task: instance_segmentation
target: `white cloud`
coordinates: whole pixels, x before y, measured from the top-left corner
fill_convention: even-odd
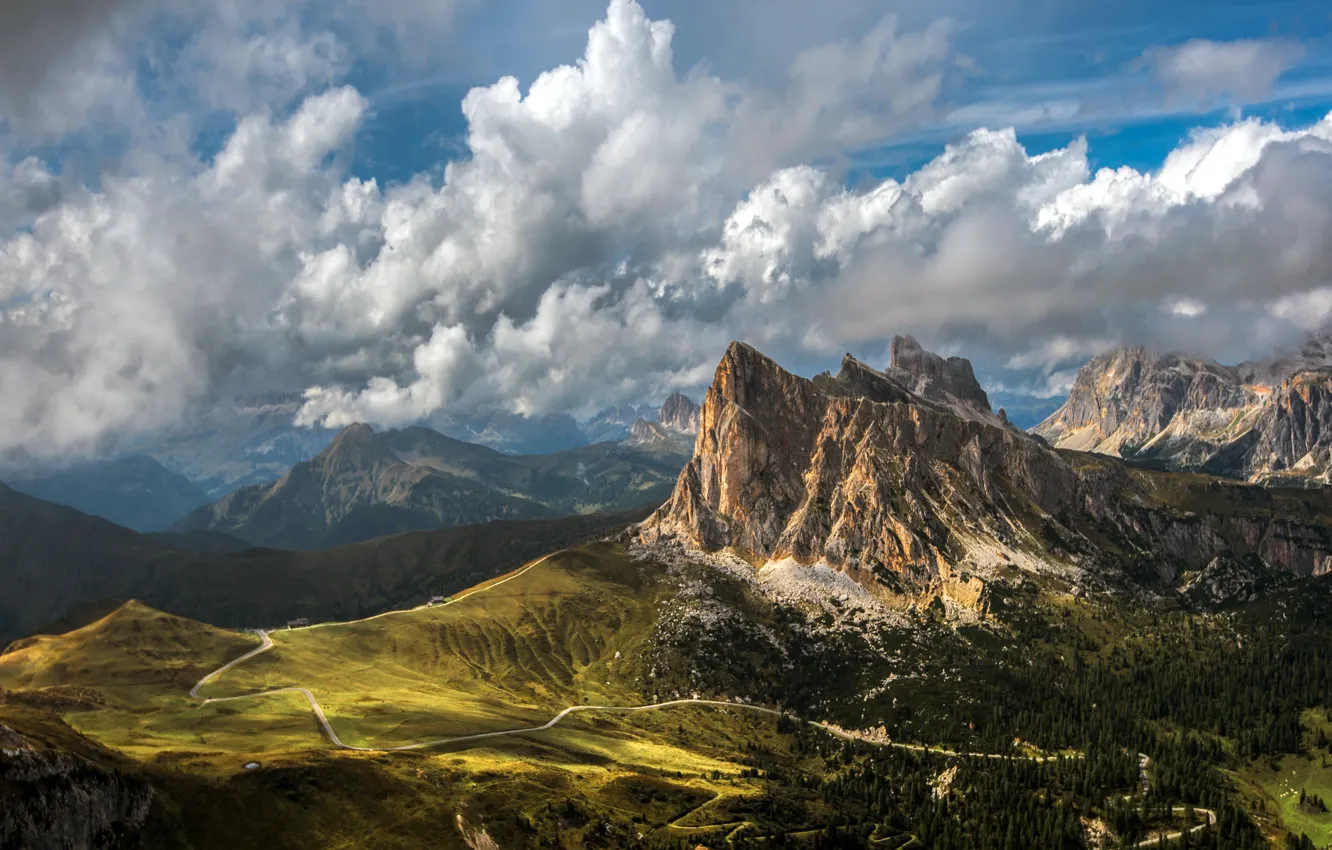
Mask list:
[[[1303,59],[1306,49],[1297,42],[1275,39],[1247,39],[1224,42],[1195,39],[1176,46],[1151,48],[1142,55],[1139,63],[1149,68],[1164,87],[1169,98],[1209,106],[1226,99],[1241,102],[1257,101],[1268,95],[1277,79]]]
[[[802,53],[778,93],[674,64],[671,28],[628,0],[612,0],[579,61],[540,74],[525,91],[513,77],[471,91],[464,100],[466,156],[399,186],[348,176],[347,157],[370,106],[356,90],[336,84],[345,56],[319,48],[351,43],[336,26],[310,26],[280,10],[241,13],[216,50],[197,42],[198,66],[220,69],[215,106],[243,111],[216,155],[200,161],[178,142],[140,149],[90,187],[25,156],[0,173],[0,356],[0,453],[85,451],[118,434],[159,427],[225,388],[308,387],[302,422],[406,424],[440,411],[492,406],[533,414],[641,399],[705,383],[725,343],[734,336],[806,362],[908,330],[969,354],[978,346],[1046,391],[1065,383],[1070,361],[1118,340],[1185,342],[1207,335],[1264,339],[1264,328],[1288,327],[1332,278],[1332,119],[1294,130],[1249,120],[1194,134],[1151,173],[1125,168],[1092,173],[1086,141],[1031,156],[1010,128],[970,132],[910,175],[851,190],[835,164],[845,148],[930,118],[946,80],[949,25],[906,33],[889,19],[861,38]],[[267,14],[257,44],[247,23]]]
[[[1284,296],[1269,303],[1267,308],[1272,315],[1310,331],[1323,327],[1332,319],[1332,287],[1325,286],[1302,292]]]
[[[1046,372],[1052,372],[1057,367],[1078,361],[1084,361],[1114,346],[1116,340],[1101,338],[1078,338],[1060,334],[1047,339],[1040,340],[1031,348],[1011,356],[1006,364],[1006,368],[1013,370],[1023,370],[1040,369]]]
[[[1207,305],[1198,300],[1190,298],[1181,298],[1168,301],[1163,308],[1172,315],[1190,318],[1194,318],[1202,315],[1207,312]]]
[[[268,311],[294,269],[294,251],[314,239],[317,215],[334,183],[317,166],[325,153],[346,144],[366,104],[353,90],[341,88],[310,100],[289,120],[278,123],[260,115],[247,118],[211,164],[190,175],[163,161],[152,171],[125,178],[106,178],[100,191],[79,189],[36,216],[29,230],[0,243],[0,390],[8,403],[0,407],[0,449],[86,450],[113,433],[153,427],[176,419],[230,372],[247,373],[269,352]]]

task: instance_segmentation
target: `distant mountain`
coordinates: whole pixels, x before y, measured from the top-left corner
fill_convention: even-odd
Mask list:
[[[640,418],[655,420],[658,416],[658,409],[648,405],[621,405],[600,411],[580,427],[589,443],[619,441],[629,438],[634,423]]]
[[[105,461],[89,462],[40,476],[11,478],[9,484],[20,492],[70,507],[138,531],[158,531],[168,527],[210,500],[207,494],[190,480],[167,469],[150,457],[140,455]]]
[[[675,393],[667,398],[660,409],[649,416],[640,417],[631,426],[626,444],[631,446],[660,451],[677,451],[687,455],[693,448],[694,437],[698,429],[700,407],[683,394]]]
[[[244,396],[214,408],[174,432],[151,436],[132,445],[133,452],[152,456],[167,468],[196,482],[214,500],[247,486],[271,483],[284,475],[294,465],[312,458],[329,445],[339,430],[316,427],[299,427],[293,424],[304,400],[299,393],[272,392]],[[547,454],[604,442],[618,442],[628,438],[632,424],[640,417],[656,419],[655,407],[623,405],[603,410],[581,424],[567,413],[531,417],[504,411],[486,411],[465,415],[440,413],[421,424],[448,436],[508,454]]]
[[[877,370],[848,356],[837,375],[825,373],[810,380],[791,374],[749,346],[734,342],[719,365],[703,406],[696,448],[670,500],[637,531],[643,543],[737,553],[755,564],[827,564],[884,598],[930,599],[985,611],[990,584],[1017,568],[1088,586],[1158,587],[1221,556],[1257,560],[1266,568],[1304,576],[1332,571],[1332,491],[1271,490],[1199,476],[1138,469],[1118,461],[1056,451],[991,412],[965,361],[938,358],[905,343],[888,370]]]
[[[152,456],[169,469],[198,483],[212,500],[245,486],[270,482],[282,476],[292,465],[308,459],[324,449],[338,432],[334,429],[298,427],[292,423],[303,402],[299,393],[264,393],[240,398],[206,412],[197,420],[171,433],[157,435],[136,445],[136,451]]]
[[[503,522],[395,536],[317,552],[299,552],[252,548],[231,554],[212,554],[176,548],[99,518],[16,492],[0,483],[0,645],[54,623],[69,629],[106,613],[105,601],[137,598],[151,605],[226,626],[265,626],[300,616],[318,620],[362,617],[469,586],[554,549],[602,537],[643,516],[647,511],[614,516],[596,514],[544,521]],[[67,618],[88,610],[92,615],[74,623]]]
[[[1168,469],[1196,470],[1263,483],[1332,484],[1332,368],[1332,338],[1314,334],[1300,352],[1266,361],[1225,366],[1211,360],[1123,347],[1094,359],[1081,369],[1065,404],[1032,430],[1056,446],[1116,456]]]
[[[191,514],[176,527],[178,531],[216,530],[261,545],[298,549],[318,548],[407,531],[473,524],[496,519],[534,519],[597,511],[617,511],[661,502],[668,493],[686,457],[681,451],[656,451],[610,443],[580,447],[548,455],[509,455],[418,427],[377,433],[367,425],[355,425],[343,430],[326,449],[310,461],[299,463],[273,484],[245,488]]]
[[[587,445],[592,441],[573,417],[567,414],[553,414],[530,417],[506,411],[488,411],[458,417],[445,413],[434,416],[424,424],[445,435],[466,442],[487,447],[508,454],[549,454]]]

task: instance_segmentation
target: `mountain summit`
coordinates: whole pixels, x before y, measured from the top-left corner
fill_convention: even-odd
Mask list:
[[[893,379],[916,394],[935,401],[959,405],[981,414],[991,414],[992,410],[988,396],[977,380],[969,360],[959,357],[946,358],[925,350],[912,336],[895,336],[890,343],[891,362],[887,372]]]
[[[1154,352],[1140,347],[1122,347],[1089,361],[1079,372],[1066,403],[1032,431],[1057,446],[1127,458],[1170,469],[1196,470],[1263,483],[1332,483],[1332,369],[1332,349],[1324,335],[1314,335],[1297,355],[1228,367],[1206,359]]]
[[[419,427],[376,432],[369,425],[357,424],[344,428],[322,453],[292,467],[288,474],[272,484],[244,488],[189,515],[178,529],[221,531],[260,545],[304,549],[332,546],[399,532],[473,524],[499,519],[536,519],[601,510],[613,511],[652,504],[663,498],[684,459],[684,450],[649,452],[614,443],[603,443],[546,455],[508,455]]]
[[[684,395],[677,392],[667,398],[658,412],[654,422],[643,416],[633,423],[627,442],[631,445],[643,447],[672,448],[688,454],[698,429],[701,407]]]
[[[882,593],[935,594],[973,605],[981,601],[986,580],[1013,567],[1059,575],[1072,582],[1126,580],[1125,564],[1168,583],[1182,570],[1203,566],[1215,557],[1257,555],[1269,566],[1303,574],[1328,570],[1332,534],[1318,517],[1319,508],[1261,489],[1132,468],[1117,462],[1061,452],[983,413],[955,361],[941,374],[938,358],[904,343],[896,366],[881,372],[848,356],[838,373],[808,379],[791,374],[748,345],[733,342],[720,363],[704,402],[694,456],[681,474],[670,500],[637,530],[644,543],[714,551],[728,549],[753,562],[827,563]],[[936,400],[917,393],[922,385],[936,394]]]

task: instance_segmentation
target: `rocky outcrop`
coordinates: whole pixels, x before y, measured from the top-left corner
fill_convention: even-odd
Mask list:
[[[1249,601],[1279,583],[1279,579],[1258,557],[1239,558],[1223,555],[1212,559],[1203,569],[1188,576],[1179,588],[1182,595],[1192,603],[1204,605],[1221,605],[1229,603]]]
[[[664,427],[682,433],[692,434],[697,432],[699,425],[700,407],[689,398],[680,393],[674,393],[665,400],[659,412],[657,422]]]
[[[33,850],[68,850],[117,847],[147,821],[155,795],[147,780],[123,770],[101,766],[81,756],[42,744],[0,723],[0,847]]]
[[[1242,436],[1254,410],[1262,403],[1263,389],[1244,385],[1237,370],[1210,361],[1156,353],[1140,348],[1120,348],[1088,363],[1077,376],[1065,405],[1032,431],[1058,446],[1126,457],[1142,456],[1172,460],[1182,466],[1205,464],[1223,446]]]
[[[1332,341],[1315,335],[1298,354],[1229,368],[1209,360],[1152,352],[1142,348],[1121,348],[1090,361],[1079,373],[1065,405],[1032,431],[1059,447],[1108,454],[1169,469],[1194,470],[1267,483],[1327,483],[1327,450],[1322,446],[1321,409],[1317,397],[1332,388],[1332,374],[1318,367],[1332,362]]]
[[[1258,435],[1245,466],[1252,477],[1271,482],[1288,482],[1292,480],[1323,484],[1332,483],[1332,368],[1300,372],[1284,381],[1273,393],[1255,429]]]
[[[891,361],[887,373],[914,394],[934,401],[960,405],[966,409],[985,414],[992,412],[988,396],[977,380],[969,360],[959,357],[945,358],[925,350],[912,336],[895,336],[890,343]]]
[[[942,402],[916,394],[893,378],[847,356],[839,373],[807,379],[791,374],[746,344],[734,343],[723,357],[703,405],[694,456],[682,473],[670,500],[637,530],[644,543],[684,545],[710,551],[730,549],[753,561],[825,562],[884,592],[934,593],[979,606],[986,594],[979,580],[1007,567],[1107,576],[1144,566],[1166,584],[1180,571],[1224,553],[1254,554],[1273,567],[1300,574],[1322,571],[1332,550],[1332,535],[1322,521],[1326,504],[1302,510],[1274,507],[1262,489],[1130,468],[1118,463],[1066,456],[1000,422],[959,413],[952,394]]]
[[[700,407],[683,394],[675,393],[668,397],[660,409],[654,422],[640,417],[631,427],[626,443],[631,446],[645,447],[659,449],[666,448],[688,452],[692,447],[695,435],[699,427]]]

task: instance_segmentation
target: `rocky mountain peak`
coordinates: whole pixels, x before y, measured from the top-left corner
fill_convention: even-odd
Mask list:
[[[641,416],[632,424],[626,443],[631,446],[668,446],[688,451],[699,426],[700,407],[685,395],[677,392],[667,398],[657,413],[655,422]]]
[[[677,392],[669,396],[662,405],[658,417],[658,422],[664,427],[684,433],[694,433],[698,430],[700,407],[685,395]]]
[[[981,412],[990,413],[991,407],[987,394],[976,379],[972,365],[969,360],[959,357],[945,358],[926,350],[912,336],[894,336],[890,348],[891,358],[888,372],[910,391],[928,399],[944,402],[959,402]]]
[[[1112,575],[1143,552],[1159,553],[1162,576],[1226,553],[1259,555],[1267,564],[1302,574],[1325,570],[1332,561],[1332,533],[1303,519],[1266,513],[1252,517],[1231,513],[1206,515],[1162,501],[1163,495],[1192,500],[1191,488],[1220,487],[1192,478],[1162,481],[1113,461],[1077,463],[1035,438],[1005,425],[997,416],[983,417],[903,388],[894,369],[882,373],[848,356],[838,374],[807,379],[790,373],[748,345],[733,342],[721,360],[702,407],[694,454],[681,474],[670,500],[636,530],[644,545],[733,552],[754,563],[822,563],[842,571],[875,593],[889,598],[939,596],[973,609],[985,607],[986,581],[1015,567],[1089,580],[1092,566]],[[1230,484],[1236,500],[1264,500],[1253,489]]]
[[[310,464],[329,473],[342,473],[369,470],[398,462],[398,457],[393,451],[368,424],[356,423],[343,428],[326,449],[311,459]]]
[[[1297,353],[1232,367],[1204,358],[1155,352],[1139,347],[1121,347],[1093,359],[1080,370],[1065,404],[1032,431],[1059,447],[1132,458],[1175,469],[1198,470],[1256,481],[1319,481],[1326,469],[1319,457],[1323,432],[1317,422],[1316,399],[1328,381],[1322,370],[1332,356],[1332,339],[1315,333]]]
[[[671,500],[640,528],[645,541],[677,540],[709,550],[732,547],[761,560],[825,561],[853,572],[887,571],[914,588],[953,580],[953,565],[966,558],[966,546],[943,530],[959,523],[952,511],[960,511],[974,528],[988,527],[1001,538],[1015,533],[994,505],[1019,481],[1026,501],[1052,508],[1072,494],[1073,473],[1059,458],[1032,439],[998,424],[965,417],[948,406],[907,391],[896,379],[847,356],[838,375],[823,374],[811,380],[791,374],[749,346],[735,342],[721,360],[703,406],[694,457],[681,476]]]

